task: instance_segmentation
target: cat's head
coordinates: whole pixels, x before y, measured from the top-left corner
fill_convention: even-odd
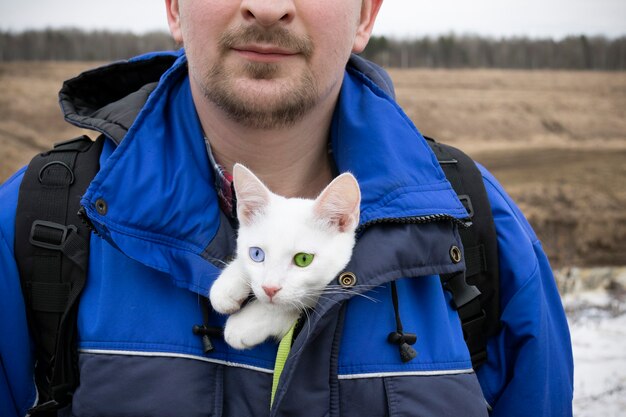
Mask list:
[[[356,179],[349,173],[341,174],[326,187],[315,200],[283,197],[273,193],[249,170],[238,163],[233,170],[234,183],[237,199],[237,211],[240,224],[237,241],[237,260],[242,263],[254,295],[261,301],[279,306],[305,308],[315,304],[321,291],[345,266],[350,260],[355,240],[355,230],[359,222],[360,192]]]

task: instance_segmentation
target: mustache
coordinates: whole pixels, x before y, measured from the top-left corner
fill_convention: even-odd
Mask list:
[[[224,32],[220,37],[218,44],[220,51],[224,54],[234,47],[248,43],[258,43],[269,44],[296,52],[301,54],[307,59],[311,57],[314,48],[312,40],[306,35],[301,36],[293,34],[287,29],[280,27],[273,27],[268,29],[264,29],[256,25],[241,26]]]

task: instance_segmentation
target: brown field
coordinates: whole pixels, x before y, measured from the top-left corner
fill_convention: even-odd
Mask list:
[[[410,117],[423,133],[462,148],[494,173],[521,207],[542,240],[555,266],[626,265],[626,84],[626,73],[538,71],[462,70],[391,70],[391,75],[395,82],[398,100]],[[49,147],[52,143],[86,133],[63,122],[57,103],[57,92],[62,81],[93,65],[89,63],[0,63],[0,182],[5,180],[35,153]]]

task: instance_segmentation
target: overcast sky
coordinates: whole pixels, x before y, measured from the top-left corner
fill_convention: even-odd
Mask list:
[[[496,37],[524,35],[534,37],[551,37],[560,38],[570,34],[605,35],[611,37],[626,35],[626,0],[444,0],[428,1],[420,0],[385,0],[382,7],[374,32],[379,35],[406,37],[413,35],[434,35],[447,33],[491,35]],[[109,0],[96,2],[92,0],[22,0],[16,1],[0,0],[0,30],[19,31],[23,29],[53,27],[78,27],[88,29],[128,30],[138,33],[154,30],[167,30],[163,0]]]

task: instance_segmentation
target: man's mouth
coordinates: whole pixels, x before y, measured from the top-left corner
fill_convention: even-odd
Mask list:
[[[313,42],[308,36],[295,34],[284,28],[278,27],[266,30],[255,25],[240,26],[224,32],[219,39],[219,49],[224,55],[231,52],[235,52],[254,62],[274,62],[295,57],[302,57],[308,61],[313,53]]]
[[[278,62],[299,55],[299,53],[293,50],[283,48],[272,45],[254,44],[247,45],[239,45],[232,47],[232,50],[239,54],[241,56],[249,60],[257,62],[270,63]]]

